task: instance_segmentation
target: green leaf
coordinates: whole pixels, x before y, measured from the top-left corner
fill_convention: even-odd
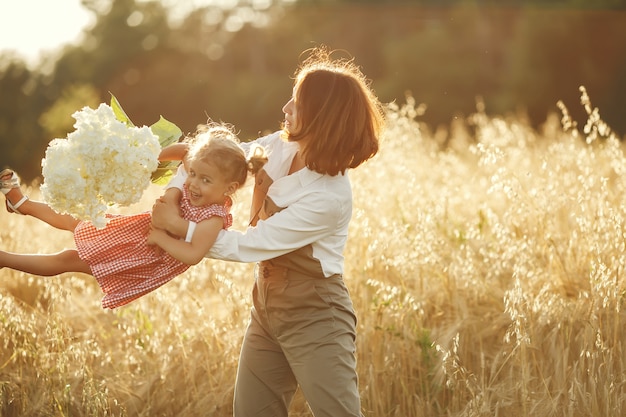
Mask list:
[[[150,126],[151,130],[158,138],[162,149],[172,144],[177,142],[182,135],[181,129],[173,123],[160,116],[160,120]],[[160,185],[166,185],[174,174],[180,162],[181,161],[162,161],[159,165],[156,171],[153,172],[151,179],[153,183]]]
[[[151,182],[158,185],[166,185],[175,174],[176,170],[180,163],[180,161],[164,161],[159,164],[157,169],[152,173],[151,178]]]
[[[157,136],[159,137],[159,141],[162,149],[163,148],[177,142],[182,135],[181,129],[173,123],[162,117],[161,115],[159,121],[150,126],[151,131]]]
[[[182,135],[181,129],[173,123],[161,116],[157,122],[150,126],[151,132],[158,137],[161,149],[172,144],[177,142]],[[166,185],[173,176],[181,161],[164,161],[159,163],[157,169],[151,174],[151,182],[159,185]],[[130,119],[125,113],[116,97],[111,92],[111,106],[116,117],[120,121],[131,127],[135,126]]]
[[[134,127],[134,125],[130,119],[126,114],[122,108],[120,104],[116,98],[111,92],[111,107],[116,117],[119,121],[124,123],[128,126],[130,127]]]

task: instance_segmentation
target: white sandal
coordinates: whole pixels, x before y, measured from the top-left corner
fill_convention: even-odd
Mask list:
[[[20,187],[20,181],[18,176],[13,170],[9,169],[5,169],[0,172],[0,191],[5,195],[12,189]],[[11,177],[7,179],[2,178],[10,175]]]
[[[28,196],[24,195],[16,204],[12,204],[8,199],[5,200],[6,206],[7,211],[10,213],[14,213],[22,215],[24,213],[21,213],[18,209],[22,204],[28,200]]]
[[[6,196],[12,189],[16,188],[20,188],[20,181],[19,177],[13,170],[9,169],[5,169],[0,172],[0,191]],[[8,199],[5,199],[6,208],[9,213],[23,214],[18,209],[24,202],[28,200],[28,198],[25,194],[16,204],[12,204]],[[2,178],[7,176],[10,175],[11,177],[7,179]]]

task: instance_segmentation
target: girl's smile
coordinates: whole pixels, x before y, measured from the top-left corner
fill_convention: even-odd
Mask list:
[[[226,181],[224,177],[216,165],[202,160],[190,160],[189,167],[188,177],[185,183],[188,189],[190,202],[193,206],[199,206],[215,204],[223,204],[226,196],[232,193],[232,183]]]
[[[200,200],[202,196],[201,194],[193,192],[190,188],[189,191],[189,195],[188,193],[191,203],[192,201],[192,205],[195,205],[198,206],[202,204],[193,204],[196,202]]]

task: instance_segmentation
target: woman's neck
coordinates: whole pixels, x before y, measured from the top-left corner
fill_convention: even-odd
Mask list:
[[[305,167],[305,161],[300,150],[294,155],[288,174],[290,174],[294,173]]]

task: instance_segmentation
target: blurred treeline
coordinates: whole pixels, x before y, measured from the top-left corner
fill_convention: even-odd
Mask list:
[[[87,105],[94,107],[115,95],[136,125],[151,124],[161,115],[177,124],[187,134],[209,118],[234,124],[244,141],[278,127],[282,117],[281,107],[291,94],[292,76],[303,50],[322,43],[351,55],[363,69],[383,102],[404,101],[407,93],[427,107],[421,120],[432,128],[448,126],[452,119],[475,111],[477,97],[483,98],[488,114],[515,114],[539,126],[561,98],[577,118],[580,85],[585,85],[605,121],[620,134],[626,131],[626,15],[620,0],[500,1],[447,1],[235,0],[197,9],[173,22],[177,2],[168,3],[130,0],[83,0],[83,4],[97,16],[95,25],[86,30],[80,45],[68,45],[33,69],[20,58],[6,53],[0,56],[0,167],[13,166],[26,181],[37,178],[48,141],[73,131],[71,113]]]

